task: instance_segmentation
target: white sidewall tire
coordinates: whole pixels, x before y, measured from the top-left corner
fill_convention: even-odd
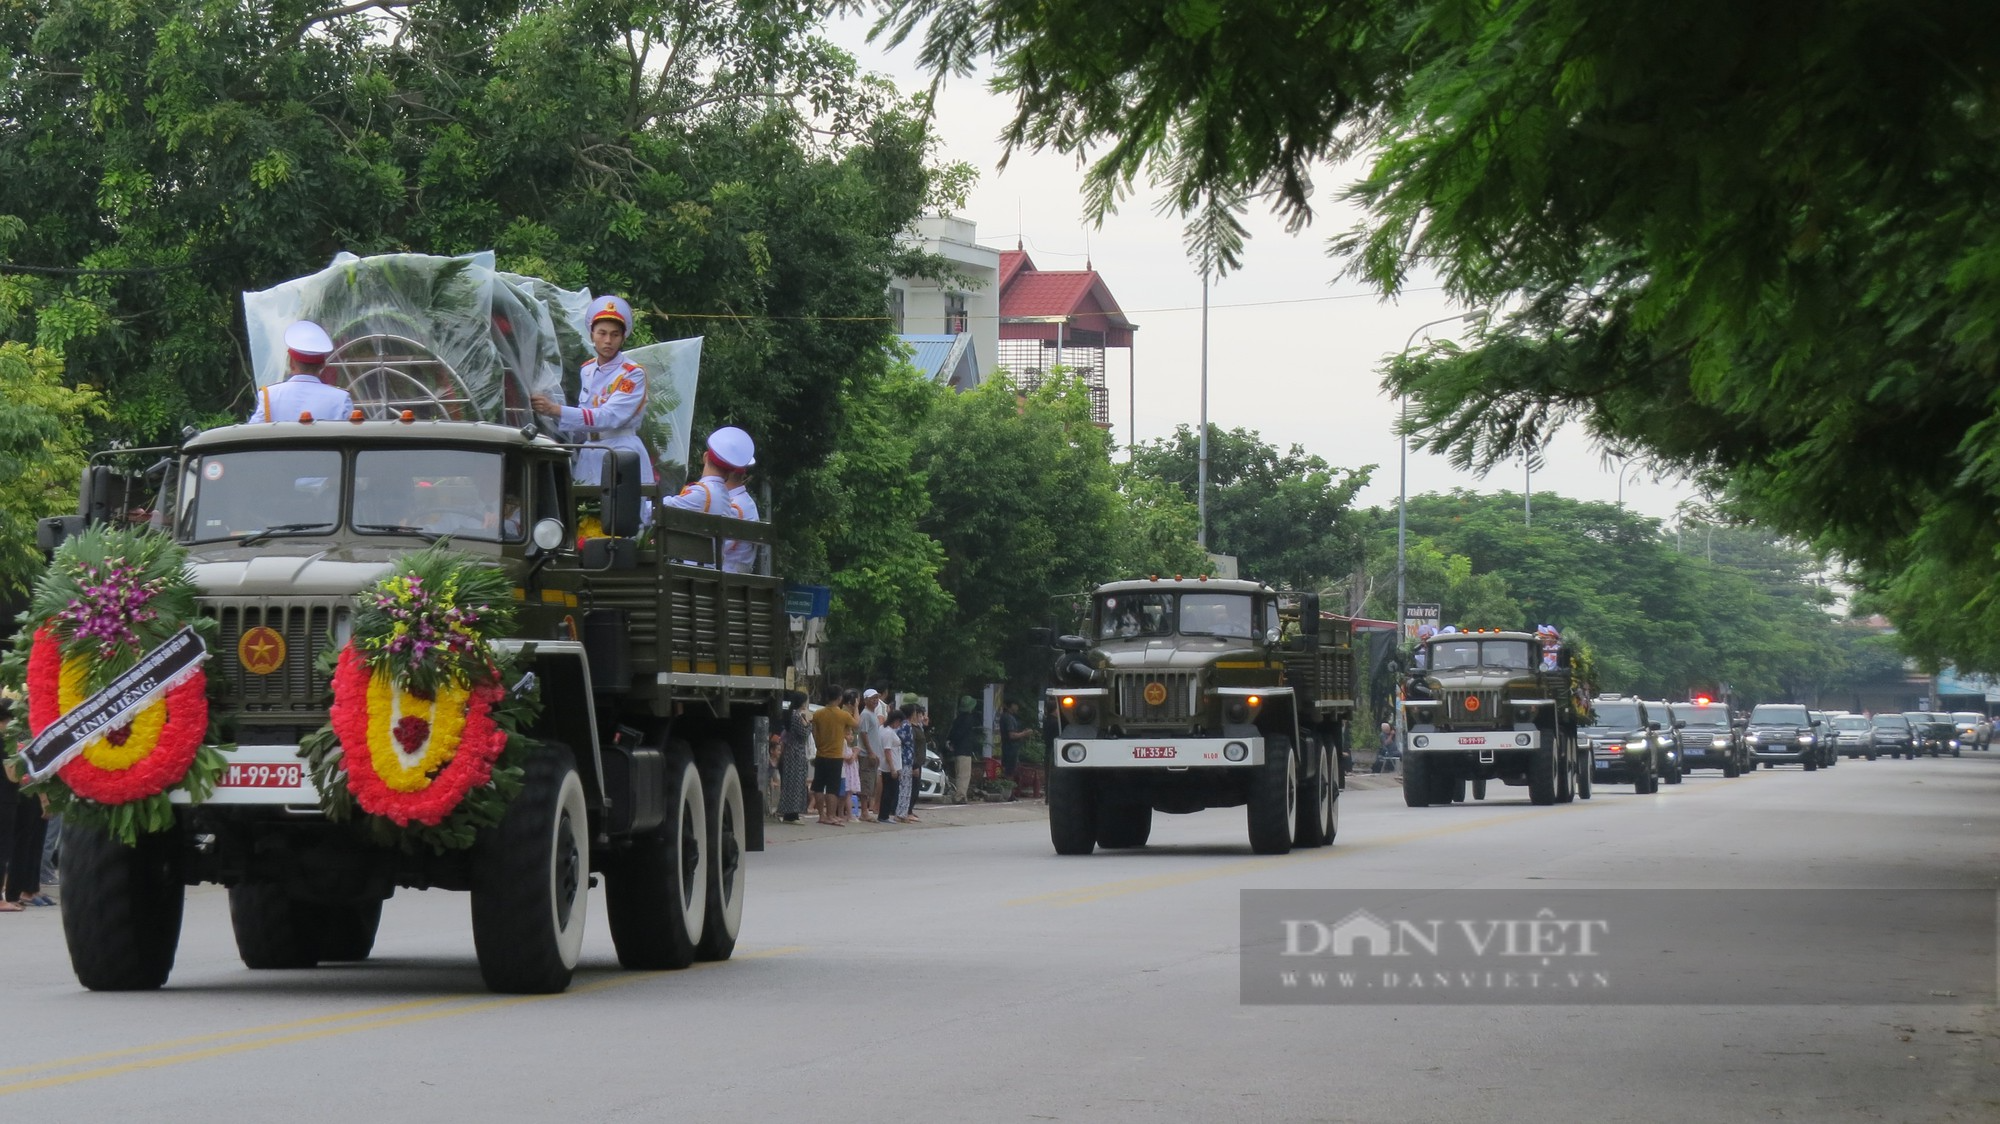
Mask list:
[[[581,781],[575,770],[566,774],[558,796],[558,811],[552,829],[549,898],[552,910],[551,922],[560,959],[565,968],[573,969],[580,957],[588,911],[589,871],[589,834],[587,810]],[[565,880],[575,879],[573,887],[564,887]],[[565,897],[568,905],[566,924],[564,918]],[[574,868],[566,871],[567,862],[574,862]]]

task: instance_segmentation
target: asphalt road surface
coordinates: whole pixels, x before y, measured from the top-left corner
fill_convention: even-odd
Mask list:
[[[583,965],[572,991],[557,997],[496,997],[479,988],[465,895],[404,892],[389,903],[373,961],[305,972],[248,972],[237,962],[222,891],[193,890],[176,970],[163,993],[88,994],[73,982],[55,909],[0,917],[0,1113],[7,1121],[768,1121],[1479,1121],[2000,1120],[2000,1031],[1992,1005],[1945,1001],[1905,1005],[1243,1005],[1239,993],[1239,890],[1334,888],[1952,888],[1994,891],[2000,868],[2000,752],[1951,760],[1852,762],[1808,776],[1792,768],[1728,781],[1706,772],[1651,798],[1605,789],[1592,802],[1536,809],[1514,788],[1481,805],[1408,810],[1393,787],[1348,792],[1336,845],[1269,859],[1249,855],[1239,810],[1157,819],[1148,849],[1058,859],[1034,805],[936,809],[922,828],[787,827],[753,863],[743,941],[733,961],[670,974],[618,970],[595,894]],[[1797,956],[1845,974],[1837,948],[1802,947]]]

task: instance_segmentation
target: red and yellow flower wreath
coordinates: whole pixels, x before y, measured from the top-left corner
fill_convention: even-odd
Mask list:
[[[333,700],[328,725],[301,745],[329,818],[342,822],[360,816],[379,842],[409,847],[421,843],[440,850],[470,847],[479,828],[497,825],[520,786],[528,740],[519,732],[532,720],[535,704],[531,691],[506,688],[510,673],[490,639],[503,633],[511,615],[511,583],[499,570],[440,545],[406,557],[399,568],[357,596],[352,636],[330,664]]]
[[[142,529],[99,526],[67,540],[33,590],[27,618],[38,623],[18,640],[0,670],[0,680],[24,686],[27,699],[26,743],[87,700],[104,685],[187,625],[212,634],[213,624],[198,617],[184,551],[163,536]],[[126,842],[173,825],[172,794],[183,791],[195,802],[207,797],[227,762],[217,747],[210,745],[208,679],[197,667],[121,726],[86,744],[79,755],[29,787],[69,821],[99,826]]]
[[[494,683],[470,688],[454,683],[439,687],[428,700],[398,684],[390,669],[370,667],[351,644],[341,651],[333,684],[332,730],[339,740],[348,789],[361,810],[407,828],[412,822],[435,827],[457,809],[471,789],[488,784],[508,738],[493,719],[492,708],[506,693]]]

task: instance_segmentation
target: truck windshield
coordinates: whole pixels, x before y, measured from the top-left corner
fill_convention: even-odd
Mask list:
[[[1809,724],[1808,713],[1804,707],[1793,705],[1760,705],[1752,709],[1749,720],[1753,724],[1786,724],[1805,726]]]
[[[522,533],[519,488],[506,479],[502,454],[464,449],[434,448],[364,450],[355,457],[352,525],[363,534],[416,533],[492,541],[519,539]]]
[[[1593,707],[1599,726],[1626,728],[1636,728],[1642,725],[1638,707],[1631,703],[1618,703],[1596,702]]]
[[[209,454],[193,460],[188,466],[177,536],[183,543],[281,535],[323,533],[337,528],[340,510],[341,454],[336,450],[262,448]]]
[[[1186,594],[1181,599],[1181,634],[1234,637],[1254,637],[1252,599],[1245,595],[1223,594]]]
[[[1482,666],[1515,669],[1527,669],[1530,665],[1529,645],[1526,641],[1510,640],[1483,641],[1452,639],[1441,641],[1433,641],[1430,647],[1430,666],[1435,669],[1469,668]]]
[[[1102,599],[1099,611],[1099,639],[1119,639],[1150,636],[1170,636],[1174,631],[1173,595],[1165,593],[1113,594]]]

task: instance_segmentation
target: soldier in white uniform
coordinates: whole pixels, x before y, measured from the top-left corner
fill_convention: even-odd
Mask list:
[[[322,327],[309,321],[296,321],[287,328],[285,335],[288,359],[286,381],[259,389],[248,423],[300,421],[306,414],[316,421],[338,421],[348,419],[355,406],[348,392],[325,381],[323,373],[325,361],[333,350],[333,343]]]
[[[754,447],[748,434],[736,427],[724,427],[711,433],[704,456],[703,473],[699,480],[686,486],[678,495],[663,500],[661,504],[688,510],[730,517],[742,517],[727,482],[728,474],[745,468],[754,461]]]
[[[657,479],[651,457],[640,435],[648,394],[648,380],[645,368],[623,357],[623,346],[632,326],[632,308],[622,297],[610,296],[595,301],[590,323],[591,341],[598,358],[583,366],[577,406],[564,406],[542,395],[532,395],[531,406],[536,414],[554,419],[564,439],[587,446],[577,452],[574,481],[591,486],[600,483],[605,448],[627,448],[638,454],[643,484],[652,484]]]

